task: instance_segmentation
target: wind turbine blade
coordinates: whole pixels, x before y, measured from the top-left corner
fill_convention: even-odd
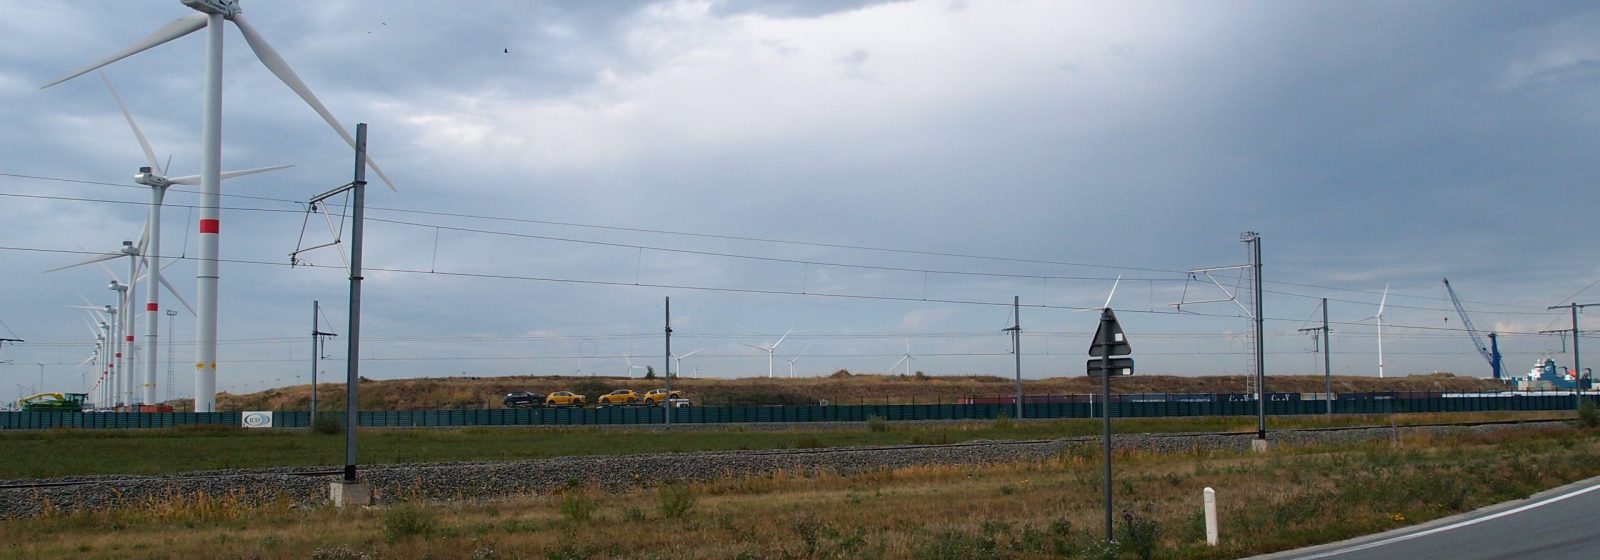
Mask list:
[[[130,126],[147,159],[155,173],[159,175],[165,175],[161,167],[151,146],[122,100],[103,71],[97,72]]]
[[[690,352],[678,357],[680,359],[686,358],[696,353],[705,349],[706,348],[701,348]]]
[[[739,343],[744,346],[745,346],[765,352],[769,352],[770,350],[764,347],[752,345],[744,343]]]
[[[1375,316],[1380,318],[1385,308],[1386,304],[1387,294],[1389,290],[1389,286],[1387,282],[1380,302],[1380,306],[1378,312]]]
[[[281,81],[298,95],[333,128],[351,147],[355,149],[355,140],[343,125],[335,118],[297,75],[288,64],[253,27],[241,13],[232,18],[259,60]],[[398,192],[393,184],[375,162],[369,156],[367,163],[392,191]]]
[[[895,368],[899,366],[906,361],[909,356],[902,356],[900,360],[899,360],[889,367],[886,371],[892,372]]]
[[[1101,307],[1104,309],[1109,309],[1116,290],[1123,275],[1119,274],[1107,298],[1105,304]]]
[[[788,335],[792,332],[793,328],[791,328],[776,342],[768,350],[775,350]]]
[[[75,263],[47,270],[43,272],[52,272],[100,262],[109,260],[124,256],[125,255],[114,253],[94,253],[92,257],[83,260]]]
[[[254,168],[242,170],[221,172],[220,178],[225,180],[231,178],[293,167],[292,163],[267,167]],[[194,185],[199,184],[201,179],[199,175],[190,175],[174,178],[169,178],[168,182],[174,184]]]
[[[203,14],[193,14],[172,21],[124,49],[41,86],[40,89],[44,89],[90,72],[132,55],[165,43],[198,30],[206,26],[209,17]]]
[[[197,315],[192,306],[184,299],[167,279],[165,275],[159,275],[157,277],[162,285],[167,289],[168,293],[178,300],[191,314],[193,316]]]

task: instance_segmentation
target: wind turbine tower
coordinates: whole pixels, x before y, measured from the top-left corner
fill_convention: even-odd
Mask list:
[[[769,378],[773,378],[773,362],[775,350],[787,336],[792,332],[792,328],[770,346],[759,346],[742,343],[741,344],[745,346],[764,351],[769,354]]]

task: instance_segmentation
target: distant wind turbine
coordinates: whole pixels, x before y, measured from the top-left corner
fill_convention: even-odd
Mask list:
[[[770,346],[759,346],[742,343],[742,345],[766,352],[769,356],[769,378],[773,378],[773,356],[776,349],[787,336],[792,332],[792,328]]]
[[[1378,374],[1379,378],[1384,378],[1383,337],[1383,315],[1386,305],[1387,294],[1390,285],[1386,284],[1384,290],[1377,313],[1373,316],[1364,320],[1370,320],[1374,319],[1377,321],[1378,335]]]
[[[43,85],[40,89],[50,87],[204,28],[207,32],[206,65],[202,130],[202,158],[197,295],[199,306],[196,334],[197,342],[195,412],[215,411],[217,343],[217,303],[218,299],[222,134],[222,84],[223,34],[225,21],[232,21],[261,63],[317,113],[354,149],[356,141],[318,99],[287,63],[243,16],[238,0],[181,0],[184,5],[201,13],[178,18],[125,48]],[[392,190],[395,186],[372,159],[368,157],[367,164]]]
[[[788,360],[790,378],[795,378],[795,363],[809,351],[809,344],[801,353],[797,354],[792,358]]]
[[[706,348],[700,348],[682,355],[673,356],[674,362],[674,371],[681,376],[682,367],[681,366],[681,360],[705,349]],[[673,372],[668,372],[669,377],[673,375]]]
[[[904,355],[887,370],[892,371],[894,367],[900,366],[903,362],[905,369],[904,374],[910,376],[910,363],[918,360],[911,354],[909,346],[909,339],[905,340],[906,350]]]

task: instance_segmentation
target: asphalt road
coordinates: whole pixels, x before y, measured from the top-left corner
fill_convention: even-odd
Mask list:
[[[1509,502],[1416,526],[1332,544],[1259,556],[1257,560],[1366,560],[1389,559],[1418,560],[1436,558],[1455,560],[1476,560],[1536,558],[1542,560],[1587,560],[1600,558],[1600,524],[1594,521],[1594,512],[1600,511],[1600,478],[1593,478],[1539,494],[1524,500]]]

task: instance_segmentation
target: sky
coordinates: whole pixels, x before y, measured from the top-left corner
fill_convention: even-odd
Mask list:
[[[1383,342],[1386,374],[1489,375],[1439,279],[1448,275],[1479,329],[1499,332],[1508,374],[1546,355],[1570,366],[1572,341],[1538,331],[1572,328],[1570,314],[1547,306],[1600,301],[1594,218],[1600,214],[1600,6],[1583,2],[1363,2],[753,1],[383,3],[333,1],[242,2],[245,15],[346,127],[368,122],[371,156],[394,182],[368,188],[360,372],[370,378],[525,375],[635,375],[663,367],[663,299],[671,297],[673,345],[685,376],[767,376],[767,346],[786,334],[771,367],[780,378],[848,371],[1011,375],[1012,298],[1020,300],[1024,377],[1082,376],[1091,332],[1109,292],[1142,374],[1213,375],[1253,371],[1247,284],[1234,269],[1191,278],[1189,270],[1247,264],[1246,230],[1261,234],[1267,374],[1320,374],[1319,344],[1298,329],[1320,326],[1320,298],[1329,298],[1333,373],[1377,376],[1377,311],[1387,286]],[[111,96],[92,73],[44,90],[39,87],[193,11],[176,2],[0,2],[0,203],[0,336],[26,340],[1,347],[0,395],[93,384],[93,335],[77,305],[113,303],[106,273],[93,265],[45,273],[141,235],[149,193],[130,179],[145,158]],[[313,299],[322,302],[325,332],[348,333],[345,205],[308,215],[306,200],[351,180],[353,150],[262,65],[230,24],[224,54],[224,170],[293,163],[293,168],[224,182],[218,389],[237,392],[307,382]],[[173,177],[198,172],[204,41],[199,32],[111,64],[104,70]],[[196,192],[187,187],[169,192],[162,221],[165,275],[193,302]],[[159,368],[158,395],[193,393],[194,319],[166,294]],[[346,339],[330,342],[322,375],[343,375]],[[291,268],[289,253],[340,239],[340,245],[309,251]]]

